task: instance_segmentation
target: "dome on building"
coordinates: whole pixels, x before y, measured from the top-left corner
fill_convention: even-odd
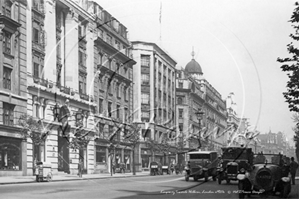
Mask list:
[[[201,75],[203,74],[202,69],[200,65],[197,61],[194,60],[196,59],[192,59],[186,66],[185,68],[185,72],[192,74],[201,74]]]
[[[194,55],[195,55],[194,50],[193,50],[191,54],[192,56],[192,60],[187,64],[185,68],[185,72],[191,74],[198,74],[203,75],[202,69],[200,65],[196,60],[195,62]]]

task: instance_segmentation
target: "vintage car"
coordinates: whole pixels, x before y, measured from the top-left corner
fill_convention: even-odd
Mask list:
[[[163,167],[162,165],[162,175],[163,173],[170,174],[171,174],[170,167],[168,165],[164,165]]]
[[[253,153],[251,148],[239,147],[225,147],[227,148],[222,148],[222,156],[217,169],[218,177],[218,183],[221,184],[222,180],[226,180],[227,183],[230,183],[231,180],[237,180],[237,175],[240,173],[245,173],[246,170],[252,165],[253,161]]]
[[[192,151],[194,152],[189,152],[187,153],[188,157],[188,163],[186,167],[185,168],[185,180],[188,181],[190,177],[193,177],[195,182],[196,181],[201,178],[204,178],[205,181],[208,181],[209,176],[212,176],[214,181],[216,180],[217,172],[217,159],[218,155],[217,152],[213,151]]]
[[[162,175],[162,166],[160,162],[151,162],[150,165],[150,175]]]
[[[291,190],[291,180],[289,176],[289,166],[285,163],[281,154],[261,154],[263,153],[255,155],[254,154],[253,165],[245,174],[238,174],[238,180],[239,198],[244,198],[247,194],[250,198],[251,194],[258,194],[266,198],[269,193],[273,195],[279,193],[281,197],[286,198],[289,194]]]

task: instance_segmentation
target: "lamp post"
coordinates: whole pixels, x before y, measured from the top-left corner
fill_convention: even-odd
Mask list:
[[[199,130],[200,128],[199,133],[199,140],[198,138],[199,143],[199,147],[198,147],[200,150],[201,146],[201,121],[204,113],[200,107],[196,113],[195,113],[199,121]]]
[[[55,120],[59,121],[60,109],[59,105],[56,103],[53,109],[54,121],[57,121]]]

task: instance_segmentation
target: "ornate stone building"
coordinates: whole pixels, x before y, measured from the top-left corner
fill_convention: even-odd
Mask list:
[[[0,75],[1,79],[0,84],[0,176],[26,175],[27,170],[26,157],[26,152],[27,144],[23,134],[21,132],[22,129],[18,126],[18,119],[22,114],[26,113],[27,94],[26,93],[26,65],[28,65],[26,58],[27,53],[26,48],[27,41],[26,37],[27,33],[27,22],[26,9],[27,5],[26,1],[19,1],[1,0],[0,3]]]
[[[192,135],[199,135],[200,124],[201,124],[201,129],[206,126],[206,133],[211,134],[205,139],[201,138],[201,150],[216,150],[220,152],[220,148],[226,145],[226,136],[217,137],[217,132],[222,132],[227,126],[227,119],[226,104],[221,95],[203,76],[203,72],[201,66],[194,58],[186,65],[184,70],[182,69],[177,71],[176,94],[177,100],[176,107],[177,111],[176,115],[177,119],[176,120],[178,128],[178,133],[185,145],[186,150],[197,148],[199,145],[198,140],[199,136],[195,139]],[[203,115],[200,123],[199,124],[199,119],[196,114],[199,110],[203,110]]]

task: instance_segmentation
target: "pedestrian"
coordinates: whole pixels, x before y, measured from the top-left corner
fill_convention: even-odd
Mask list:
[[[295,185],[295,178],[296,172],[299,166],[297,162],[295,160],[294,162],[294,157],[291,157],[290,170],[291,175],[292,179],[292,184]]]
[[[79,159],[78,168],[78,176],[81,177],[82,177],[83,163],[82,158]]]

